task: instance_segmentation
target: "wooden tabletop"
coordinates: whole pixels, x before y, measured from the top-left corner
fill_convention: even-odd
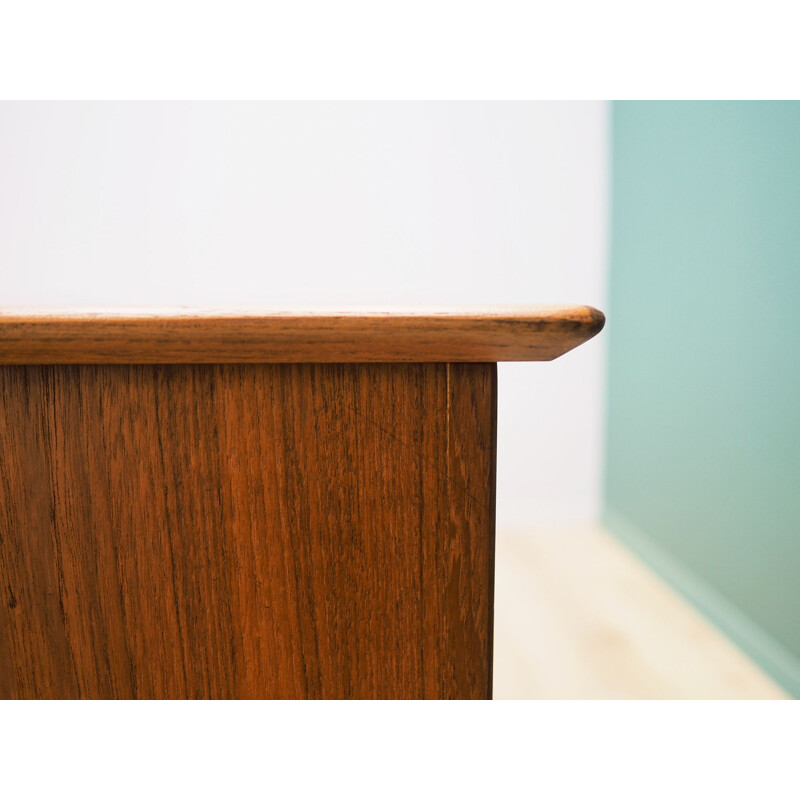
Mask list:
[[[464,362],[545,361],[554,359],[596,335],[604,327],[604,314],[589,306],[512,306],[476,309],[296,310],[279,311],[244,309],[150,309],[54,310],[0,309],[0,364],[199,363]]]

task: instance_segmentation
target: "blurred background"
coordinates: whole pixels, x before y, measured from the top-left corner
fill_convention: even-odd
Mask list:
[[[499,365],[495,696],[500,697],[779,697],[800,695],[800,271],[800,102],[180,102],[24,103],[0,102],[0,302],[4,307],[453,305],[588,303],[607,311],[607,328],[599,337],[553,363]]]

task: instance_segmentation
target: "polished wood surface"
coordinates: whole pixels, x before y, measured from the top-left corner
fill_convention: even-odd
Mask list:
[[[178,309],[166,310],[49,311],[16,309],[0,310],[0,364],[228,363],[459,362],[544,361],[554,359],[596,335],[603,328],[604,314],[588,306],[520,306],[470,310],[434,311],[298,311],[274,312],[253,310],[231,311]]]
[[[0,366],[0,698],[486,698],[491,693],[496,368],[494,364],[397,364]],[[132,324],[78,321],[2,323],[2,358],[95,360],[198,358],[210,346],[210,360],[234,360],[234,341],[245,361],[278,354],[280,338],[262,317],[248,323],[162,319]],[[358,320],[364,331],[385,332],[387,342],[369,342],[350,333],[334,340],[324,355],[412,353],[393,346],[387,318]],[[302,358],[323,328],[297,339],[285,319],[286,357]],[[458,329],[463,355],[483,351],[466,349],[464,329]]]

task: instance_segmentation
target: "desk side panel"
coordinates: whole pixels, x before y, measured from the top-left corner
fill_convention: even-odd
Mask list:
[[[16,698],[477,698],[490,696],[493,558],[496,371],[495,364],[300,364],[296,365],[0,366],[0,598],[0,696]]]

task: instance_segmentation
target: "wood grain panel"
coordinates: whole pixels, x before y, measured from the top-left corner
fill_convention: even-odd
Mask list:
[[[323,363],[544,361],[554,359],[596,335],[604,327],[604,314],[589,306],[521,306],[467,311],[362,311],[296,312],[188,310],[121,310],[64,312],[10,309],[0,310],[0,364],[101,363]]]
[[[495,364],[303,364],[192,366],[0,366],[0,697],[14,698],[485,698],[491,688],[496,370]]]

